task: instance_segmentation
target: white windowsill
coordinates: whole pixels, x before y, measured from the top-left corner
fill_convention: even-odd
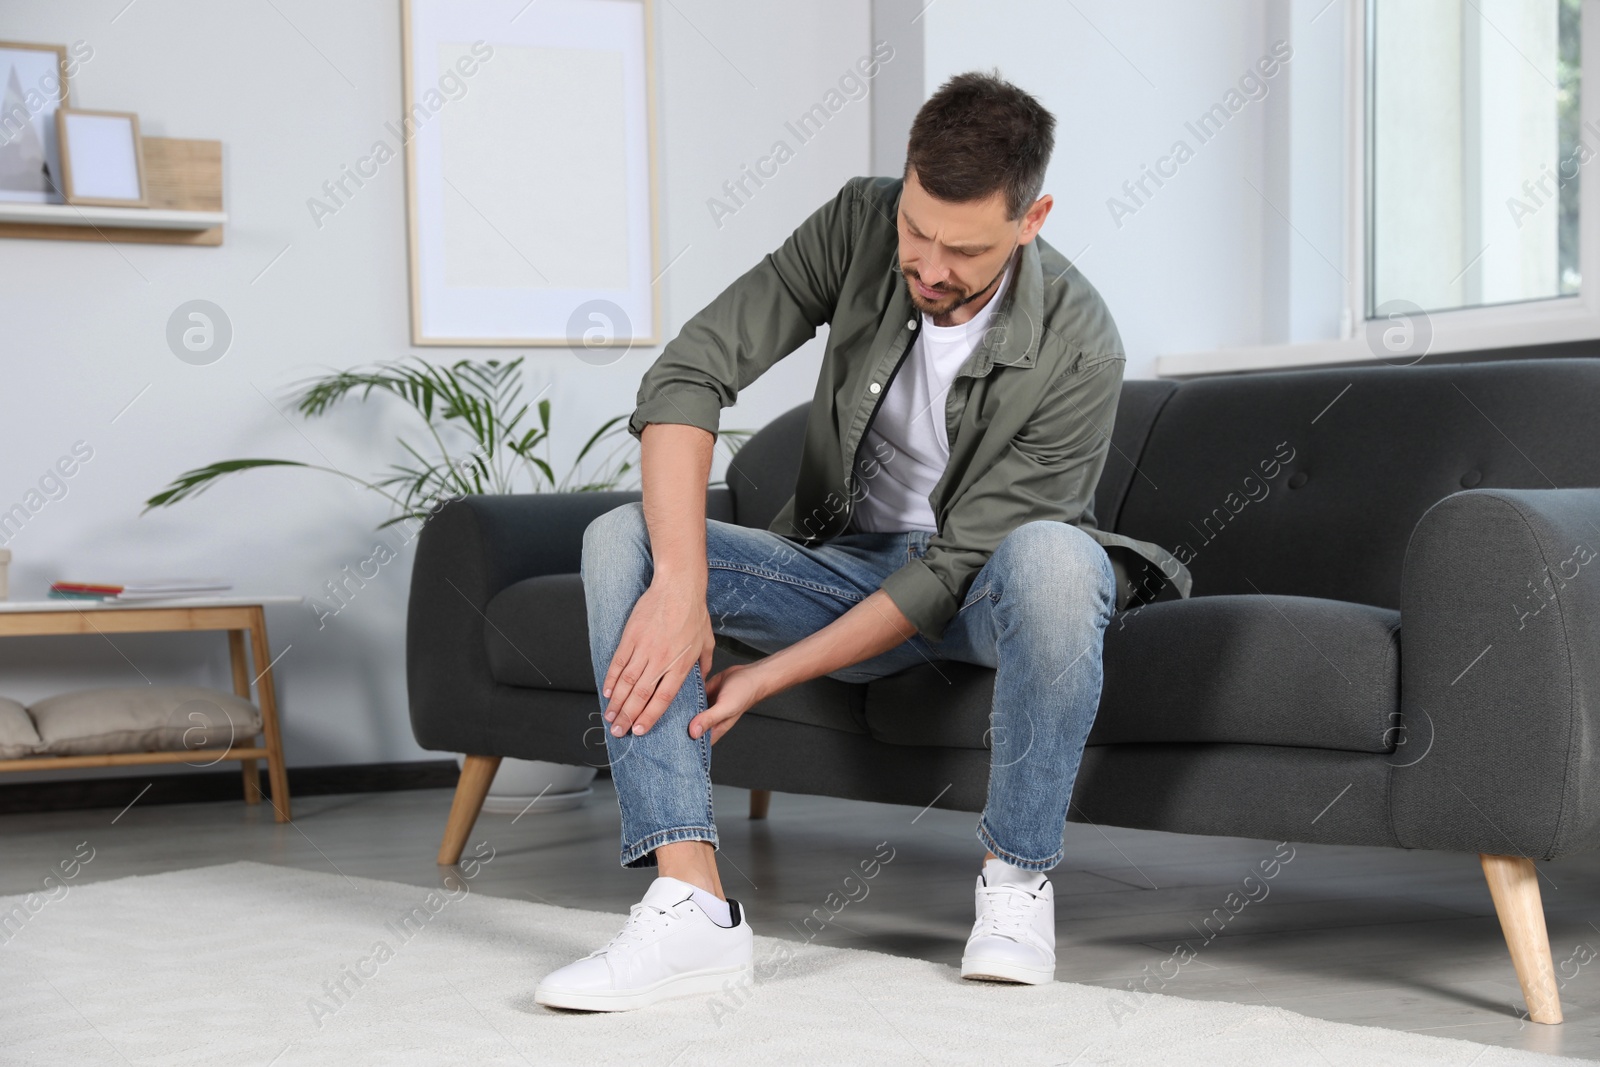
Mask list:
[[[1542,345],[1583,340],[1600,340],[1600,315],[1588,307],[1583,297],[1569,297],[1529,303],[1439,312],[1426,317],[1433,337],[1425,352],[1429,355]],[[1369,347],[1363,331],[1353,338],[1285,344],[1223,348],[1207,351],[1158,355],[1155,370],[1158,378],[1275,369],[1290,369],[1340,363],[1366,362],[1404,366],[1418,361],[1414,355],[1403,352],[1392,354]]]

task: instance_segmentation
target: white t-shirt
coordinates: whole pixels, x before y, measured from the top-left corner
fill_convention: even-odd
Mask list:
[[[852,529],[869,532],[937,531],[929,496],[945,470],[950,454],[946,423],[946,395],[958,371],[981,342],[1008,285],[1011,270],[1009,266],[996,291],[972,320],[953,327],[934,326],[930,317],[923,314],[913,346],[892,381],[855,457],[858,500],[852,514]]]

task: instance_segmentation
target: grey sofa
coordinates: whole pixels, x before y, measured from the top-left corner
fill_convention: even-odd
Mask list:
[[[1142,603],[1116,614],[1106,637],[1103,700],[1076,787],[1072,817],[1100,824],[1188,833],[1479,852],[1533,1019],[1561,1019],[1533,862],[1600,845],[1600,399],[1600,358],[1282,372],[1125,383],[1094,511],[1101,527],[1163,544],[1190,566],[1195,596]],[[416,738],[424,748],[468,754],[439,861],[455,862],[501,756],[601,766],[606,762],[577,570],[582,532],[595,516],[637,496],[632,493],[462,498],[442,508],[419,537],[407,624],[410,709]],[[985,797],[991,671],[976,666],[922,667],[864,686],[821,678],[762,703],[717,745],[711,772],[721,784],[978,812]],[[753,436],[707,501],[713,518],[765,527],[792,487],[806,409],[796,408]],[[719,649],[717,667],[741,658],[732,647]]]

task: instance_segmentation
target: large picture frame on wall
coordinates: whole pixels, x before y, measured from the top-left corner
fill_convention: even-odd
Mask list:
[[[584,350],[657,344],[659,310],[652,0],[402,0],[403,101],[407,112],[390,130],[405,143],[412,343],[419,346],[561,346]]]

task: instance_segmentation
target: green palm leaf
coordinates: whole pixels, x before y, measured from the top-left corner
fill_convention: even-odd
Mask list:
[[[335,468],[282,459],[242,459],[219,462],[187,471],[146,501],[145,511],[171,505],[199,494],[223,477],[264,466],[300,467],[332,474],[387,497],[395,511],[380,529],[408,519],[426,519],[440,501],[463,495],[536,491],[601,491],[625,487],[637,474],[638,442],[628,431],[626,414],[606,420],[586,439],[567,473],[558,479],[550,459],[552,406],[548,398],[523,401],[523,358],[431,364],[417,355],[334,372],[293,385],[292,406],[304,418],[320,418],[348,400],[368,401],[376,395],[392,397],[411,411],[426,437],[426,445],[401,435],[396,442],[406,457],[369,482]],[[748,438],[750,431],[722,430],[719,436],[731,453]],[[524,427],[531,410],[537,424]]]
[[[185,472],[173,481],[167,488],[148,499],[144,511],[166,506],[198,495],[220,478],[244,470],[275,466],[306,467],[311,465],[294,461],[271,459],[241,459],[215,463]]]

